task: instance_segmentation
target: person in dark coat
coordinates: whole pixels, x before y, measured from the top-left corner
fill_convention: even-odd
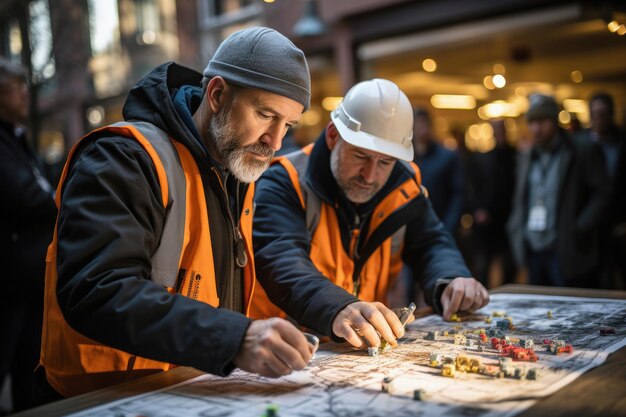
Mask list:
[[[448,149],[441,145],[433,135],[430,115],[425,109],[417,108],[414,113],[414,131],[413,142],[415,154],[414,161],[421,169],[423,185],[428,189],[430,199],[436,214],[442,221],[446,230],[454,236],[463,212],[464,200],[464,178],[463,165],[459,153]]]
[[[603,235],[602,266],[600,287],[604,288],[621,289],[626,288],[626,133],[616,125],[614,118],[614,104],[613,99],[608,93],[595,93],[590,100],[589,105],[591,127],[576,133],[582,138],[599,144],[605,157],[607,171],[612,183],[609,215],[605,220],[603,227]]]
[[[505,126],[503,120],[496,120],[491,122],[494,131],[495,147],[487,153],[474,153],[469,160],[468,177],[471,191],[469,201],[473,216],[472,239],[472,271],[484,285],[488,285],[488,275],[492,262],[497,258],[501,259],[503,283],[515,282],[516,270],[510,251],[506,234],[506,222],[511,212],[512,199],[515,182],[515,169],[516,149],[507,142]]]
[[[0,293],[0,310],[2,317],[0,328],[0,386],[6,375],[11,375],[12,387],[12,399],[14,411],[19,411],[37,404],[34,380],[39,353],[43,310],[43,292],[46,249],[51,240],[56,213],[52,187],[44,175],[45,170],[42,162],[32,149],[27,140],[25,126],[28,117],[29,97],[26,71],[21,67],[0,57],[0,193],[3,202],[0,206],[0,277],[3,289]]]
[[[552,97],[537,94],[530,97],[530,106],[526,116],[535,145],[527,152],[520,155],[518,162],[518,172],[512,213],[507,226],[514,255],[519,265],[528,267],[530,284],[581,287],[598,287],[597,274],[599,270],[601,242],[600,226],[606,213],[610,194],[610,182],[607,175],[602,151],[596,143],[578,138],[572,138],[558,126],[558,105]]]

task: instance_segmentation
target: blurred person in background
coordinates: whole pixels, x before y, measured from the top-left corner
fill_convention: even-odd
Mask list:
[[[52,186],[44,176],[45,169],[42,161],[35,153],[27,141],[25,125],[28,119],[29,105],[29,95],[26,69],[0,57],[0,190],[4,203],[0,205],[0,277],[3,289],[0,293],[0,310],[2,318],[0,329],[0,385],[9,374],[12,386],[13,411],[19,411],[38,404],[34,370],[38,362],[42,327],[44,276],[46,249],[52,238],[56,212]]]
[[[605,215],[610,194],[610,186],[601,149],[596,143],[578,138],[571,138],[558,124],[559,107],[553,97],[536,94],[530,97],[530,105],[526,117],[534,143],[530,150],[519,155],[513,210],[507,226],[515,259],[520,266],[528,266],[529,284],[598,288],[598,278],[601,244],[600,226]]]
[[[473,273],[486,287],[489,282],[489,272],[494,260],[499,258],[502,268],[502,284],[514,282],[516,277],[516,268],[512,258],[506,232],[506,222],[510,214],[515,183],[515,173],[516,149],[507,142],[505,125],[503,120],[495,120],[490,122],[494,132],[495,148],[485,153],[475,153],[470,157],[468,162],[469,204],[473,219],[471,254]]]
[[[602,242],[604,246],[602,253],[602,270],[600,276],[602,288],[625,289],[626,271],[626,133],[617,126],[614,119],[615,110],[613,98],[608,93],[598,93],[593,95],[589,102],[589,107],[591,127],[580,131],[577,135],[584,139],[599,144],[604,154],[607,171],[612,184],[609,214],[604,223]]]
[[[427,109],[417,108],[414,112],[413,143],[415,155],[414,160],[421,170],[423,184],[427,188],[434,210],[443,223],[446,230],[454,236],[463,211],[464,201],[464,172],[462,162],[458,152],[446,148],[433,136],[431,119]]]

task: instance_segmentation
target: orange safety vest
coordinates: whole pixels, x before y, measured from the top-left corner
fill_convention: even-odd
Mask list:
[[[309,256],[316,268],[327,278],[364,301],[375,301],[386,302],[388,290],[393,286],[402,267],[401,257],[406,226],[400,228],[384,240],[365,262],[358,276],[354,278],[355,270],[354,255],[359,235],[359,229],[352,231],[349,253],[344,249],[337,217],[336,209],[322,200],[302,179],[306,172],[310,154],[314,144],[310,144],[301,150],[278,158],[272,163],[280,163],[286,170],[297,194],[306,218],[307,228],[311,232],[312,238]],[[422,191],[420,171],[416,164],[397,161],[407,166],[414,175],[386,195],[376,206],[371,214],[369,228],[364,245],[382,223],[397,210],[416,198]],[[275,316],[286,317],[286,314],[270,301],[262,287],[258,286],[252,300],[251,317],[262,319]]]
[[[219,303],[215,277],[209,224],[204,191],[198,166],[187,148],[153,125],[143,122],[123,122],[96,130],[80,140],[102,132],[108,132],[137,140],[147,152],[155,166],[161,189],[163,206],[168,210],[159,246],[151,258],[151,280],[171,293],[177,293],[217,307]],[[174,365],[137,356],[102,344],[86,337],[72,329],[65,320],[58,304],[56,291],[57,283],[57,227],[47,253],[44,318],[40,364],[44,366],[47,378],[52,387],[65,397],[69,397],[154,373],[171,369]],[[244,273],[244,300],[245,312],[249,316],[250,302],[255,287],[254,262],[252,251],[252,216],[254,184],[251,184],[245,198],[240,223],[248,260]],[[56,205],[60,207],[62,190],[73,155],[78,145],[74,145],[69,155],[56,193]]]

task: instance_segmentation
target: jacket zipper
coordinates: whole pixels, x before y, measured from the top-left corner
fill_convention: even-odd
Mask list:
[[[238,228],[235,224],[232,214],[230,204],[228,192],[220,174],[215,167],[211,167],[211,169],[215,174],[217,178],[221,188],[224,193],[226,202],[226,209],[231,226],[230,235],[231,241],[234,241],[236,246],[238,236],[240,235]],[[235,282],[234,272],[235,274],[235,262],[234,258],[233,249],[231,246],[229,253],[229,282]]]
[[[358,248],[360,237],[360,218],[358,214],[355,214],[353,226],[351,233],[350,252],[350,257],[356,262],[360,257],[358,252]],[[360,274],[353,276],[353,295],[358,297],[358,295],[360,288]]]

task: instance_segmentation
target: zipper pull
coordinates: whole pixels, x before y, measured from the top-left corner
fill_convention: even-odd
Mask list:
[[[235,227],[235,240],[236,258],[236,262],[238,267],[243,268],[248,264],[248,258],[245,249],[245,247],[242,236],[240,232],[239,227]]]

